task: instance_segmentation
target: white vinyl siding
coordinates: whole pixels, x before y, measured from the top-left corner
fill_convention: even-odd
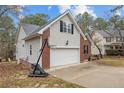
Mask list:
[[[38,39],[34,39],[32,40],[26,41],[26,50],[27,54],[26,52],[28,60],[30,63],[36,63],[40,53],[40,47],[41,47],[40,43],[40,39],[36,38]],[[41,63],[40,61],[39,63]]]
[[[55,46],[66,46],[66,42],[68,41],[68,46],[66,47],[71,46],[75,46],[79,47],[80,45],[80,34],[78,30],[77,30],[75,26],[73,27],[74,31],[73,29],[74,33],[73,35],[67,32],[60,32],[60,22],[61,20],[65,22],[67,23],[65,24],[73,24],[73,23],[67,14],[66,16],[65,16],[61,19],[54,23],[50,28],[50,34],[49,41],[50,45]]]
[[[21,26],[20,30],[17,42],[16,47],[16,58],[19,63],[19,59],[26,59],[26,54],[25,45],[25,41],[22,39],[24,39],[26,35],[23,28]]]

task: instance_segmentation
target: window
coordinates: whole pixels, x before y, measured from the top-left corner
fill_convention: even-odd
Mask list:
[[[87,55],[88,53],[88,44],[87,46]]]
[[[113,49],[113,46],[110,46],[110,49]]]
[[[65,30],[67,30],[66,25],[65,21],[64,23],[63,21],[63,28],[64,32],[68,32]]]
[[[74,29],[73,24],[67,24],[66,22],[60,21],[60,32],[67,32],[73,34],[74,33]]]
[[[30,55],[32,55],[32,45],[30,45]]]
[[[121,49],[122,49],[121,45],[120,48]]]
[[[115,49],[118,49],[120,47],[116,46],[115,45]]]
[[[88,54],[88,45],[84,45],[84,54]]]
[[[106,37],[106,42],[111,42],[111,37]]]
[[[72,25],[68,24],[68,33],[71,33],[71,26]]]
[[[60,22],[60,32],[66,32],[67,29],[66,24],[65,22],[61,21]]]

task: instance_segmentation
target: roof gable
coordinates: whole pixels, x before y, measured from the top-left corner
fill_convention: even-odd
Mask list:
[[[69,10],[60,15],[55,18],[44,25],[40,27],[28,35],[25,39],[28,39],[34,36],[37,36],[39,34],[43,34],[43,32],[47,29],[53,24],[59,20],[66,15],[68,15],[72,21],[79,32],[83,37],[85,41],[86,39],[86,38],[83,32],[82,30],[81,32],[81,30],[74,18],[70,11]]]
[[[31,33],[35,31],[35,30],[39,28],[39,26],[31,24],[21,23],[20,22],[18,29],[16,33],[16,44],[20,33],[21,28],[23,28],[24,32],[26,35],[27,36]],[[24,39],[24,38],[23,37],[23,39]]]
[[[56,22],[66,15],[68,15],[74,24],[77,29],[86,41],[86,38],[84,34],[81,30],[74,18],[70,11],[69,10],[65,12],[59,16],[55,19],[53,20],[43,27],[42,28],[38,33],[40,34],[44,33],[42,32],[49,28],[52,24]]]

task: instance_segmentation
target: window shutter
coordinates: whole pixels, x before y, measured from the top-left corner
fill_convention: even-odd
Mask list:
[[[63,32],[63,21],[60,21],[60,32]]]
[[[74,27],[72,23],[71,25],[71,32],[73,35],[74,31]]]

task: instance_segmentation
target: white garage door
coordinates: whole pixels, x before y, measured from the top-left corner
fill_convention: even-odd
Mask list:
[[[76,63],[80,63],[79,59],[80,61],[79,57],[80,59],[79,50],[80,49],[51,49],[50,54],[50,67],[57,66],[65,65],[70,64]]]

